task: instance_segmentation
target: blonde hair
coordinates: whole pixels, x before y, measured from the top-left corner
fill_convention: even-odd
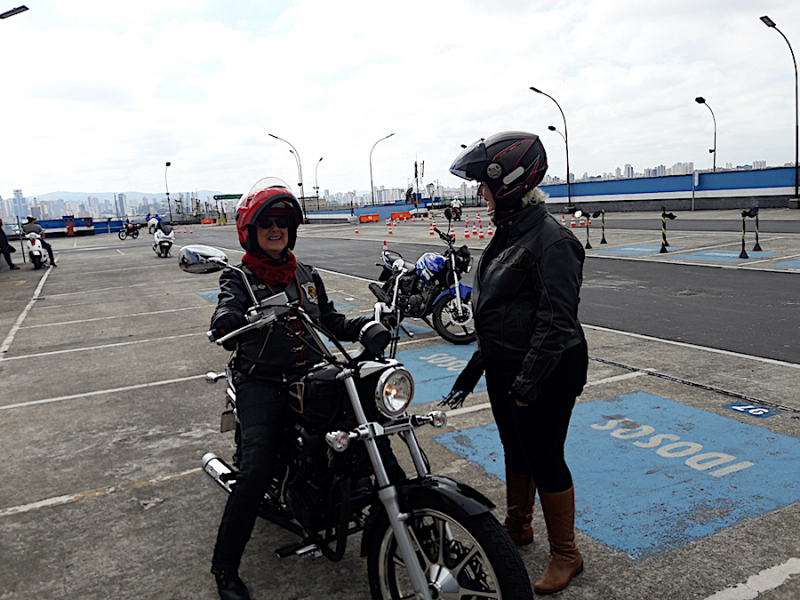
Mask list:
[[[535,187],[530,190],[521,198],[522,207],[535,204],[544,203],[549,196],[550,195],[543,191],[538,187]]]

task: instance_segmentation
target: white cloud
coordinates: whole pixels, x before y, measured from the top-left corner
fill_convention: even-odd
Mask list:
[[[556,98],[567,116],[572,172],[599,174],[631,162],[635,169],[690,160],[698,167],[710,166],[713,123],[707,108],[693,102],[702,94],[717,117],[719,163],[747,164],[760,159],[777,166],[794,159],[794,74],[786,41],[758,20],[768,13],[800,52],[800,16],[792,0],[764,1],[756,8],[743,0],[689,0],[540,2],[513,0],[492,3],[412,0],[401,4],[358,0],[299,0],[292,2],[148,1],[129,6],[94,0],[30,1],[30,11],[0,22],[0,55],[5,57],[0,130],[0,195],[7,197],[18,187],[30,196],[60,189],[88,191],[162,190],[165,160],[171,160],[170,190],[205,188],[240,192],[261,176],[275,174],[295,184],[296,168],[288,146],[268,136],[269,132],[291,141],[300,153],[309,194],[319,158],[319,185],[335,191],[369,188],[369,150],[383,135],[396,134],[374,148],[373,167],[376,185],[404,187],[413,173],[414,160],[426,161],[426,179],[456,186],[460,182],[446,171],[462,144],[506,128],[539,132],[548,150],[552,174],[565,173],[563,140],[546,126],[564,127],[554,102],[527,89],[533,85]]]

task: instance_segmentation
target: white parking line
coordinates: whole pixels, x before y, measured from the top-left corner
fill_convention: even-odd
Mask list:
[[[594,381],[587,382],[585,387],[588,387],[621,381],[638,377],[648,373],[645,372],[652,369],[647,369],[645,370],[639,371],[610,377]],[[461,415],[486,409],[491,408],[491,403],[484,403],[482,404],[460,408],[449,411],[445,411],[448,417]]]
[[[46,499],[36,502],[18,506],[0,509],[0,517],[24,513],[41,508],[66,504],[95,497],[108,495],[115,492],[135,489],[140,487],[172,481],[202,472],[202,468],[196,468],[170,475],[161,476],[138,482],[126,482],[121,484],[73,494],[64,495]]]
[[[31,309],[33,305],[38,299],[45,282],[53,268],[51,265],[44,273],[31,299],[15,322],[6,338],[0,346],[0,361],[3,361],[3,354],[7,352],[14,338],[16,333],[21,327],[28,313]]]
[[[77,352],[88,351],[145,343],[155,342],[193,336],[200,336],[202,332],[190,333],[163,337],[132,341],[108,344],[86,347],[46,352],[9,357],[5,358],[6,361],[40,357]]]
[[[205,377],[205,374],[173,379],[121,387],[91,392],[87,392],[19,403],[4,406],[0,406],[0,411],[33,406],[90,397],[95,396],[128,391],[158,386],[184,382]]]
[[[800,558],[790,558],[783,564],[763,570],[759,573],[748,578],[746,582],[722,590],[706,598],[706,600],[753,600],[763,593],[777,588],[783,584],[789,577],[800,574]]]
[[[23,328],[27,329],[49,327],[63,325],[76,324],[122,318],[128,318],[176,312],[190,310],[194,310],[202,308],[206,308],[206,306],[197,306],[195,307],[189,307],[139,313],[131,314],[117,315],[79,320],[71,321],[32,325]]]

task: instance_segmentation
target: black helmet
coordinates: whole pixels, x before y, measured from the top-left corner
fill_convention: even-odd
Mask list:
[[[476,142],[461,152],[450,168],[450,172],[459,177],[468,180],[475,180],[488,186],[499,212],[513,212],[521,207],[522,196],[541,182],[547,170],[547,160],[545,150],[538,136],[531,133],[515,131],[499,133]]]

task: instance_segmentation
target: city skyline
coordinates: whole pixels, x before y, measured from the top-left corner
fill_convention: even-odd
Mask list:
[[[36,0],[26,12],[0,22],[0,53],[13,58],[4,65],[3,111],[15,117],[3,120],[0,150],[0,195],[10,198],[15,188],[37,193],[63,189],[103,190],[164,189],[166,176],[174,189],[245,189],[260,177],[274,175],[297,185],[300,161],[307,197],[316,185],[333,190],[369,189],[370,176],[390,188],[402,188],[413,175],[415,161],[426,165],[424,184],[459,185],[447,170],[462,145],[501,130],[520,129],[539,133],[547,150],[551,175],[566,173],[562,117],[553,101],[528,89],[533,85],[556,98],[568,122],[571,169],[578,176],[602,177],[611,165],[671,165],[676,156],[700,169],[711,168],[715,128],[710,113],[694,100],[701,95],[716,116],[716,165],[745,165],[756,159],[778,167],[794,159],[794,82],[791,57],[783,39],[758,19],[767,13],[796,46],[800,45],[800,14],[792,0],[766,0],[755,6],[743,0],[655,0],[651,2],[596,0],[541,2],[502,0],[492,4],[446,0],[434,4],[413,0],[401,5],[375,5],[362,0],[344,0],[334,5],[316,0],[253,0],[231,4],[214,0],[168,3],[144,0],[134,10],[97,0]],[[495,34],[512,41],[499,56],[485,38]],[[370,152],[377,140],[393,135]]]

